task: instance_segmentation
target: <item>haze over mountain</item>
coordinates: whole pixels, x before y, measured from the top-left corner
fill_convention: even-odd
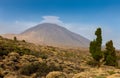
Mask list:
[[[44,23],[40,24],[31,28],[30,28],[23,32],[18,35],[10,34],[12,35],[8,34],[10,35],[7,34],[2,36],[9,38],[13,38],[15,35],[18,39],[22,40],[23,39],[29,42],[36,43],[34,44],[46,45],[58,47],[72,47],[81,48],[85,48],[89,46],[89,42],[90,42],[89,40],[79,35],[72,32],[67,29],[56,24],[48,23]]]

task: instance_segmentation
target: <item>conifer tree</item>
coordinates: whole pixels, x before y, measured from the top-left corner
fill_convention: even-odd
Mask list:
[[[101,28],[98,28],[95,33],[96,37],[96,39],[95,40],[90,42],[90,46],[89,49],[92,56],[95,61],[98,62],[99,65],[100,61],[103,57],[103,52],[101,51],[102,39],[101,32]]]
[[[114,46],[113,45],[113,41],[111,40],[107,42],[106,45],[106,49],[104,57],[105,55],[105,64],[108,65],[113,66],[117,66],[117,58]]]
[[[14,41],[17,41],[17,39],[15,35],[14,37]]]

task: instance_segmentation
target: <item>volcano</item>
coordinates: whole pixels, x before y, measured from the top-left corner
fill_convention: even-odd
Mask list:
[[[9,38],[15,36],[20,40],[24,40],[23,39],[29,42],[41,45],[45,45],[57,47],[63,47],[78,48],[88,48],[89,46],[90,41],[84,37],[78,34],[74,33],[63,27],[56,24],[48,23],[44,23],[40,24],[28,29],[21,33],[17,35],[13,34],[12,35],[8,34],[2,36],[7,37]]]

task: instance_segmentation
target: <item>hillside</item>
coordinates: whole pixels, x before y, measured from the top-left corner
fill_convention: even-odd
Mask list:
[[[120,76],[120,69],[117,69],[113,67],[108,66],[104,66],[104,65],[99,69],[95,67],[91,67],[88,62],[89,61],[92,59],[90,56],[89,52],[87,50],[71,49],[62,49],[54,47],[48,46],[40,46],[30,43],[28,43],[24,41],[12,40],[1,37],[0,38],[0,78],[57,78],[90,78],[88,77],[95,78],[119,78]]]
[[[3,36],[7,38],[8,38],[12,39],[15,35],[19,40],[23,40],[23,39],[29,42],[37,44],[44,45],[59,47],[66,48],[64,47],[69,48],[88,48],[89,46],[90,41],[82,36],[78,35],[79,34],[74,33],[63,27],[56,24],[48,23],[44,23],[33,27],[26,30],[20,34],[16,35],[15,34],[11,34],[1,35]]]

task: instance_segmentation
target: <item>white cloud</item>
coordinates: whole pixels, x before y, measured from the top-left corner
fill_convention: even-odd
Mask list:
[[[39,23],[52,23],[56,24],[63,25],[63,23],[60,19],[59,21],[60,17],[56,16],[43,16],[42,18],[44,19]]]

